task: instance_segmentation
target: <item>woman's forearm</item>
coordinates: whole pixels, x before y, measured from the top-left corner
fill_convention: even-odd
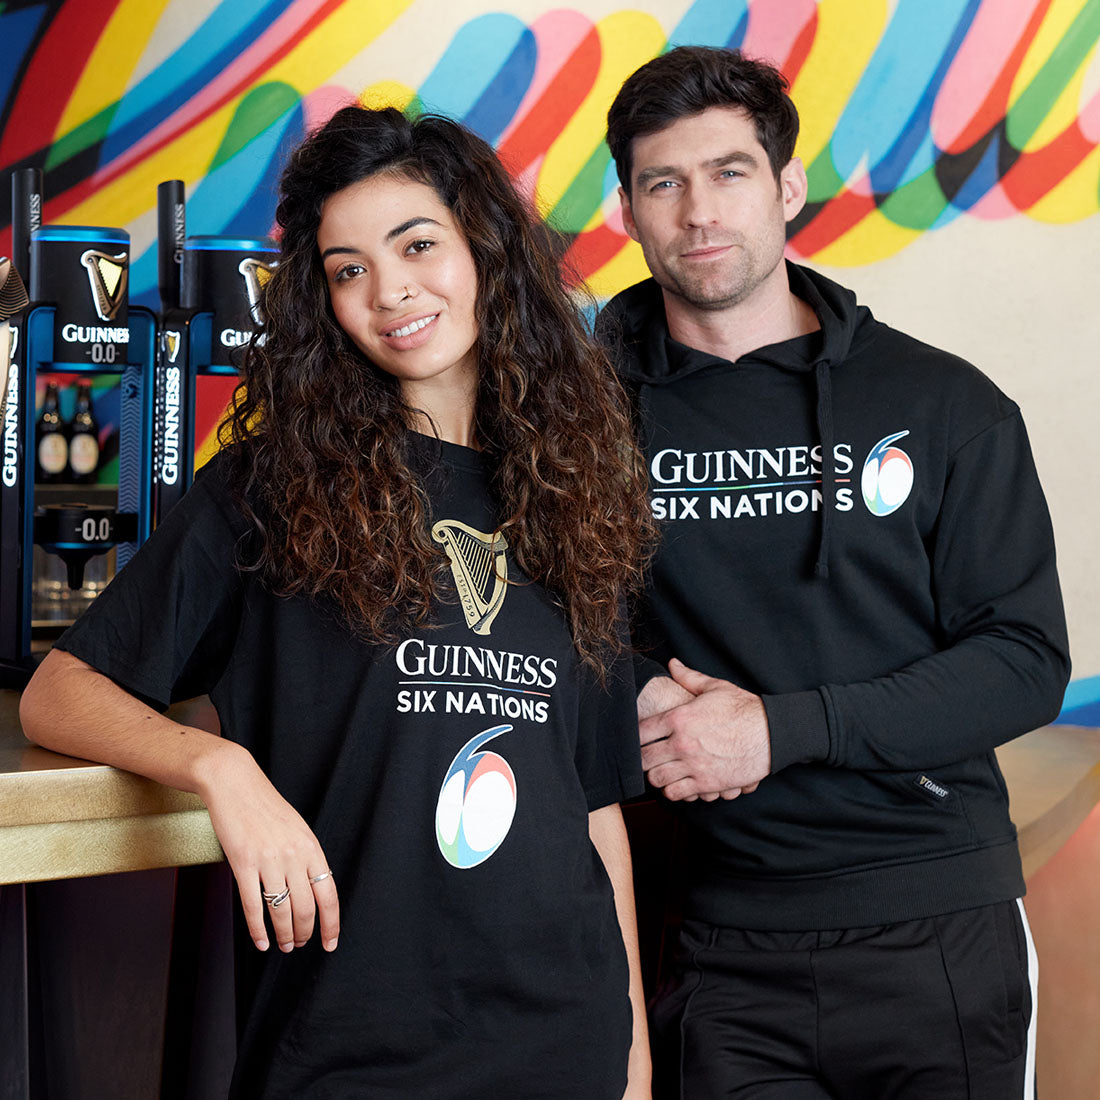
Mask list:
[[[61,650],[50,651],[32,678],[20,701],[20,717],[27,737],[44,748],[126,769],[173,787],[205,795],[214,772],[231,757],[245,750],[213,734],[175,722],[151,708],[79,659]]]
[[[613,887],[617,914],[627,955],[630,978],[629,994],[633,1012],[633,1037],[630,1055],[628,1088],[625,1097],[635,1100],[650,1096],[651,1068],[646,1011],[642,986],[630,847],[620,807],[614,804],[589,813],[589,830],[591,839],[607,871]]]

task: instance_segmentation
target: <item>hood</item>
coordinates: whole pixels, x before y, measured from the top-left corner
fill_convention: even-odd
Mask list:
[[[832,397],[830,370],[844,361],[868,336],[874,318],[866,307],[858,306],[854,293],[820,274],[787,261],[787,271],[791,291],[814,309],[822,329],[817,333],[755,349],[737,360],[736,367],[763,366],[811,375],[816,387],[816,418],[823,459],[821,520],[815,576],[827,578],[834,496]],[[730,361],[679,343],[669,335],[661,290],[652,278],[624,290],[609,302],[597,320],[596,333],[609,348],[620,376],[641,402],[643,388],[659,388],[705,370],[734,368]]]
[[[637,383],[660,385],[674,382],[702,370],[730,365],[728,361],[677,342],[668,333],[661,289],[651,277],[617,294],[601,312],[597,321],[597,334],[610,349],[621,377]],[[857,305],[854,293],[820,274],[787,261],[787,273],[792,292],[812,307],[822,328],[811,341],[791,341],[765,346],[743,356],[737,363],[769,365],[787,371],[814,371],[819,364],[835,365],[845,360],[862,335],[859,330],[873,319],[868,308]]]

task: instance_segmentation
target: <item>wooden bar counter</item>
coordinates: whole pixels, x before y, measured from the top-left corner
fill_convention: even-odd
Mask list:
[[[23,737],[18,720],[18,692],[0,690],[0,884],[41,881],[161,867],[197,865],[219,861],[223,856],[199,797],[112,768],[56,754],[32,745]],[[1026,878],[1031,876],[1066,842],[1100,800],[1100,730],[1067,726],[1051,726],[1035,731],[999,749],[998,756],[1010,794],[1012,816],[1017,825]],[[212,729],[216,718],[208,704],[192,703],[179,720]]]
[[[213,866],[224,859],[200,799],[109,767],[52,753],[26,742],[18,721],[18,692],[0,690],[0,980],[0,1015],[14,1020],[17,1040],[0,1059],[0,1100],[34,1100],[41,1095],[110,1095],[117,1100],[138,1100],[159,1093],[164,1100],[189,1100],[223,1094],[233,1055],[230,914],[234,890],[227,868]],[[1100,901],[1067,899],[1063,885],[1092,878],[1080,864],[1093,861],[1092,850],[1073,856],[1085,835],[1100,834],[1100,730],[1056,725],[1027,734],[999,750],[1029,886],[1029,910],[1040,956],[1039,1077],[1049,1095],[1077,1098],[1092,1094],[1062,1086],[1065,1043],[1093,1025],[1087,1009],[1094,981],[1066,994],[1080,968],[1081,938],[1100,926]],[[650,846],[650,860],[636,859],[644,950],[654,950],[645,929],[646,874],[652,883],[661,877],[661,851]],[[187,723],[216,731],[216,716],[207,701],[198,701],[170,712]],[[1073,900],[1077,932],[1055,923]]]
[[[57,754],[30,744],[23,736],[18,720],[18,692],[3,690],[0,694],[0,884],[25,883],[147,869],[213,863],[223,858],[203,803],[195,796],[116,769]],[[175,715],[188,723],[208,725],[213,713],[209,705],[191,704],[189,713]]]

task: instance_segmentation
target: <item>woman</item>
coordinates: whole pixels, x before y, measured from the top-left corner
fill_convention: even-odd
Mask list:
[[[232,1093],[250,1097],[611,1097],[648,1095],[648,1058],[639,986],[627,850],[617,802],[640,788],[632,682],[619,642],[621,601],[637,579],[648,530],[643,480],[618,388],[570,309],[547,233],[518,197],[489,146],[449,120],[346,108],[295,151],[281,181],[281,261],[266,290],[264,338],[250,347],[226,430],[231,440],[137,556],[44,661],[22,700],[27,735],[48,747],[135,771],[202,796],[239,886],[239,997],[246,1006]],[[173,723],[145,704],[209,692],[222,720],[222,739]]]

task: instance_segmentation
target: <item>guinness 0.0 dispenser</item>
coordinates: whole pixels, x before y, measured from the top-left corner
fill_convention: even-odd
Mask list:
[[[152,379],[155,324],[150,311],[128,307],[129,235],[118,228],[43,225],[25,232],[41,208],[41,188],[17,179],[13,192],[13,241],[28,237],[30,303],[19,327],[21,340],[14,366],[18,382],[5,415],[14,419],[12,434],[18,453],[5,469],[3,480],[3,540],[0,544],[0,587],[6,595],[0,609],[0,664],[6,681],[17,684],[33,671],[31,652],[33,553],[35,544],[65,561],[69,588],[81,588],[85,562],[116,547],[118,568],[123,566],[150,531]],[[34,474],[35,379],[39,373],[115,374],[120,377],[119,482],[115,506],[91,502],[76,489],[52,492],[49,502],[36,497]],[[27,194],[38,198],[34,208],[27,203]]]
[[[184,224],[182,183],[169,180],[158,188],[159,218],[158,264],[162,309],[158,355],[154,478],[155,516],[159,522],[195,478],[196,392],[203,376],[235,375],[241,351],[262,321],[261,304],[263,288],[277,263],[278,248],[269,238],[249,239],[191,235],[179,243]],[[183,259],[178,269],[174,266],[179,255]]]

